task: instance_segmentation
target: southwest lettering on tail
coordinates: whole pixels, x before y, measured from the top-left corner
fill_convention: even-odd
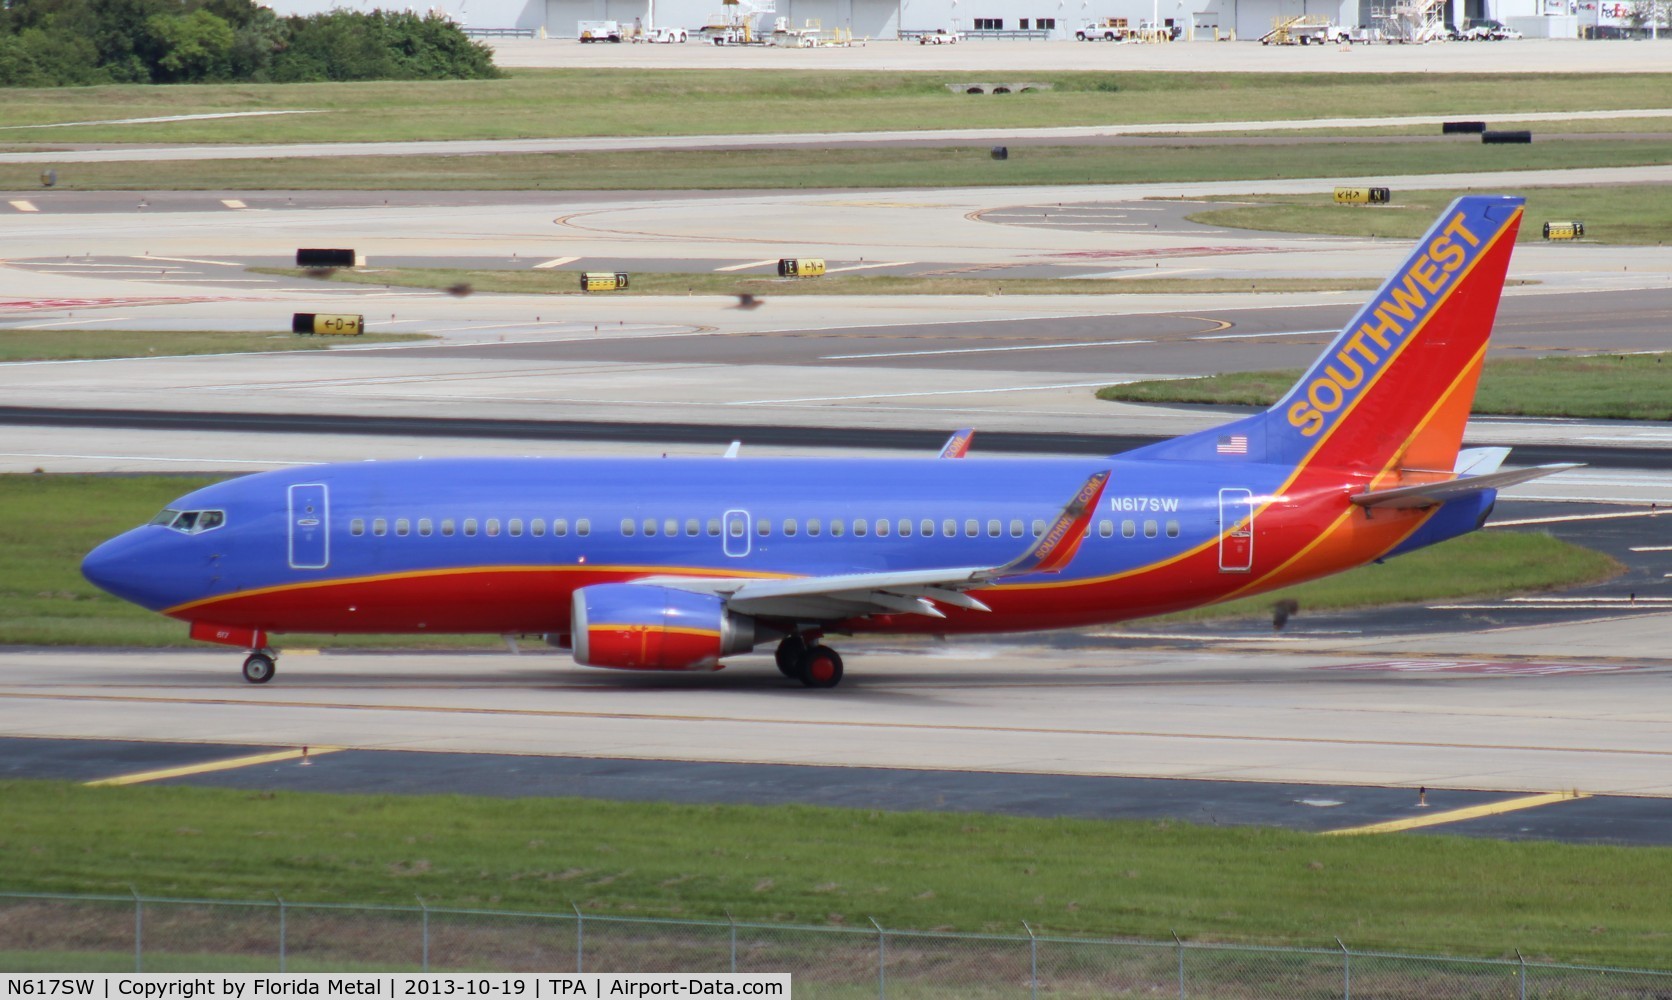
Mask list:
[[[1370,314],[1322,366],[1321,371],[1307,382],[1303,395],[1288,406],[1286,420],[1306,437],[1315,437],[1331,424],[1331,415],[1349,406],[1362,386],[1371,381],[1409,333],[1420,327],[1458,273],[1464,270],[1483,240],[1467,226],[1464,213],[1458,211],[1378,294],[1361,315]]]
[[[852,632],[949,635],[1084,627],[1171,612],[1320,577],[1467,533],[1483,523],[1499,487],[1554,470],[1496,470],[1503,453],[1458,453],[1520,216],[1520,199],[1473,196],[1458,199],[1278,405],[1230,423],[1112,457],[905,459],[845,458],[478,458],[335,464],[267,472],[218,483],[182,497],[148,524],[108,541],[86,557],[82,571],[101,588],[191,624],[192,637],[250,649],[243,677],[259,685],[275,677],[269,636],[291,632],[543,635],[583,665],[625,670],[709,671],[765,646],[785,676],[819,689],[840,683],[843,661],[822,639]],[[964,433],[942,455],[963,455]]]

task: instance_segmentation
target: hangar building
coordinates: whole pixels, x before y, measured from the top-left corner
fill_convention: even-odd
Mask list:
[[[762,18],[761,26],[769,31],[776,17],[784,17],[793,28],[817,20],[824,29],[845,28],[857,39],[892,39],[906,33],[945,29],[998,37],[1017,31],[1047,32],[1050,39],[1073,39],[1076,29],[1092,19],[1125,17],[1134,28],[1153,19],[1202,39],[1234,32],[1237,39],[1254,40],[1271,30],[1274,19],[1310,14],[1347,27],[1375,27],[1379,16],[1432,3],[1443,4],[1445,22],[1457,26],[1463,18],[1542,19],[1544,15],[1567,15],[1574,0],[754,0],[777,5],[775,13]],[[722,0],[434,0],[430,9],[445,13],[470,29],[519,29],[552,38],[575,38],[579,20],[616,20],[626,25],[695,27],[722,22]],[[275,0],[273,7],[279,14],[306,14],[341,6],[356,9],[401,5],[370,0]]]

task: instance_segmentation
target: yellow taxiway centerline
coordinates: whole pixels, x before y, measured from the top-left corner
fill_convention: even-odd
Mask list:
[[[164,780],[172,778],[228,770],[337,752],[341,747],[306,747],[298,749],[243,756],[198,764],[142,772],[86,782],[87,787],[129,785]]]
[[[1355,835],[1389,833],[1441,825],[1548,805],[1558,802],[1588,798],[1589,794],[1574,792],[1549,793],[1522,797],[1476,806],[1439,812],[1410,818],[1335,830],[1322,831],[1322,835]]]

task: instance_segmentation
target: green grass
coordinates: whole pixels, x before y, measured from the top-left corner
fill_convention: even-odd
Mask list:
[[[1485,363],[1472,411],[1480,414],[1672,421],[1672,354],[1633,354],[1627,355],[1556,356],[1539,358],[1492,358]],[[1299,379],[1302,369],[1222,374],[1198,378],[1127,383],[1098,389],[1098,398],[1113,401],[1169,403],[1193,403],[1270,406]]]
[[[1167,940],[1172,929],[1189,939],[1328,946],[1335,934],[1359,948],[1506,958],[1518,947],[1530,958],[1653,966],[1672,954],[1672,894],[1645,890],[1672,880],[1672,849],[1607,847],[1418,836],[1330,838],[1273,829],[1208,828],[1175,822],[1108,822],[818,808],[641,804],[579,800],[259,793],[179,787],[87,788],[60,782],[0,781],[0,842],[8,890],[127,894],[130,886],[152,896],[346,902],[493,908],[664,917],[867,926],[871,916],[888,927],[1019,933],[1021,920],[1048,934],[1132,935]]]
[[[868,295],[1149,294],[1369,290],[1380,286],[1378,281],[1369,279],[1258,278],[1240,279],[1003,279],[949,276],[831,275],[817,278],[791,279],[734,274],[641,272],[632,274],[629,289],[620,294],[655,295],[728,295],[748,293],[760,296],[805,295]],[[582,296],[579,286],[579,271],[538,270],[366,269],[332,271],[327,280],[363,284],[446,289],[464,283],[479,292],[534,293]],[[305,272],[296,269],[250,268],[257,272],[301,277]]]
[[[1247,145],[1209,149],[1187,144],[1149,147],[1089,146],[1017,147],[1005,162],[991,160],[986,146],[932,147],[841,146],[827,149],[679,150],[437,156],[307,157],[289,159],[205,160],[71,164],[59,170],[59,187],[68,190],[234,190],[355,189],[378,190],[659,190],[949,187],[1211,181],[1298,177],[1341,177],[1645,165],[1672,162],[1672,136],[1650,139],[1569,140],[1520,146],[1442,145],[1402,142],[1321,146]],[[39,164],[0,164],[0,189],[25,190],[38,185]],[[52,192],[43,192],[35,199],[46,208]]]
[[[1177,622],[1226,617],[1269,618],[1275,602],[1287,599],[1296,601],[1302,614],[1377,606],[1553,590],[1608,579],[1625,568],[1611,556],[1538,533],[1493,531],[1474,533],[1375,564],[1362,566],[1331,577],[1239,600],[1194,609],[1152,620]],[[1142,631],[1148,622],[1131,626]]]
[[[1306,196],[1247,196],[1234,199],[1245,204],[1193,213],[1191,220],[1211,225],[1254,230],[1413,239],[1423,235],[1435,217],[1452,199],[1471,190],[1394,191],[1392,205],[1371,207],[1334,205],[1328,193]],[[1528,199],[1518,242],[1542,242],[1542,224],[1547,221],[1585,221],[1587,242],[1618,244],[1663,244],[1672,239],[1672,184],[1634,184],[1521,188],[1511,191]]]
[[[153,142],[246,143],[863,130],[1108,124],[1449,113],[1502,113],[1662,107],[1672,104],[1672,74],[1562,74],[1557,82],[1545,74],[1412,74],[1065,72],[1028,73],[1028,79],[1055,84],[1053,91],[978,98],[949,92],[944,85],[969,79],[965,72],[734,70],[653,70],[625,68],[514,70],[503,80],[272,85],[120,86],[80,88],[8,88],[0,125],[10,126],[241,111],[312,109],[326,113],[133,125],[94,125],[4,132],[8,143]]]
[[[0,475],[0,645],[59,645],[157,647],[189,645],[185,625],[106,595],[80,577],[79,562],[98,543],[145,521],[175,498],[215,480],[201,477],[157,476]],[[1606,556],[1540,535],[1506,534],[1488,538],[1476,535],[1303,587],[1300,598],[1304,610],[1355,607],[1387,602],[1490,595],[1567,586],[1609,576],[1618,566]],[[285,635],[282,646],[495,648],[493,636],[340,636]],[[1189,613],[1190,617],[1263,614],[1277,596],[1269,595]]]
[[[299,336],[287,332],[201,331],[43,330],[0,329],[0,362],[169,356],[280,351],[321,350],[337,346],[433,339],[419,334],[367,334],[356,337]]]

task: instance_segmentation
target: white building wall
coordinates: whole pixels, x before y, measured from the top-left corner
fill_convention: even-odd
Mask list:
[[[1023,18],[1034,29],[1041,18],[1054,19],[1057,39],[1072,39],[1076,27],[1093,18],[1125,17],[1135,26],[1156,16],[1188,30],[1200,14],[1224,32],[1234,30],[1239,39],[1254,40],[1269,31],[1275,17],[1306,14],[1327,17],[1336,23],[1351,26],[1367,22],[1368,6],[1361,18],[1358,0],[777,0],[777,16],[787,17],[794,28],[816,19],[826,28],[846,28],[857,38],[894,38],[900,30],[972,29],[977,18],[1000,19],[1005,29],[1018,29]],[[637,18],[649,24],[648,0],[434,0],[420,4],[391,3],[381,0],[274,0],[273,7],[280,15],[315,13],[339,7],[357,10],[378,8],[437,10],[468,27],[542,29],[552,38],[574,38],[579,20],[614,19],[630,25]],[[655,24],[696,28],[724,9],[719,0],[655,0]],[[1520,13],[1518,5],[1541,0],[1485,0],[1490,6],[1512,6],[1511,13]],[[773,14],[762,18],[761,29],[771,30]],[[977,44],[1037,44],[1020,40]]]

